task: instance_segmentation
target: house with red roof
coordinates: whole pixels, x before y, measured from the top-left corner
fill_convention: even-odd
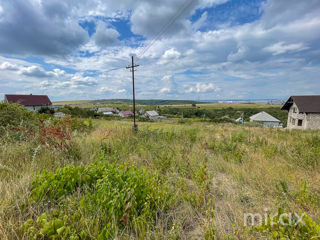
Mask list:
[[[119,114],[120,117],[128,117],[133,116],[133,112],[129,110],[125,111],[120,111]]]
[[[52,107],[52,103],[47,95],[32,95],[34,94],[27,95],[9,94],[5,94],[4,99],[5,102],[12,103],[16,103],[24,106],[26,109],[34,111],[38,111],[41,107]]]

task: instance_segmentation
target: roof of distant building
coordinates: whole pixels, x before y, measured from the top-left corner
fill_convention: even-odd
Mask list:
[[[156,111],[152,110],[154,111],[146,111],[146,115],[150,116],[151,117],[158,116],[159,115]]]
[[[280,122],[280,120],[263,111],[263,112],[258,113],[250,117],[251,122],[252,121],[269,122]]]
[[[124,111],[119,112],[124,115],[131,115],[134,113],[132,111],[128,110]]]

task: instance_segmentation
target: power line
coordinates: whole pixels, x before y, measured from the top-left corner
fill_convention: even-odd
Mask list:
[[[177,14],[173,16],[169,22],[163,26],[161,30],[151,41],[145,48],[143,48],[141,53],[139,56],[140,59],[150,48],[168,29],[186,10],[190,7],[193,2],[193,0],[191,0],[188,2],[179,10]]]
[[[116,68],[104,71],[102,72],[106,73],[117,70],[122,69],[123,69],[123,67],[119,67],[117,68]]]

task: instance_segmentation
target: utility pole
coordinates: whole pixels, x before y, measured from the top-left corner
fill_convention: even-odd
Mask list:
[[[135,65],[134,62],[134,56],[132,56],[132,63],[130,67],[130,65],[126,67],[126,69],[130,69],[132,73],[132,78],[133,94],[133,106],[134,122],[133,129],[134,131],[138,131],[138,126],[136,124],[136,117],[135,100],[135,87],[134,76],[135,68],[139,66],[140,65]]]

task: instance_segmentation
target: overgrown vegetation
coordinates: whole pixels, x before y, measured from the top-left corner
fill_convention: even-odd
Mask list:
[[[50,201],[51,205],[48,213],[44,213],[34,221],[32,217],[24,223],[23,230],[27,236],[33,239],[53,238],[68,239],[114,239],[121,231],[123,235],[139,238],[144,238],[148,232],[153,230],[156,218],[160,214],[165,215],[167,210],[173,206],[174,200],[167,187],[161,183],[158,177],[145,169],[139,169],[130,165],[119,165],[114,163],[110,163],[107,159],[101,158],[100,160],[89,165],[76,167],[71,165],[52,173],[46,171],[39,174],[33,182],[31,195],[32,205],[45,207]]]
[[[293,131],[236,125],[227,123],[197,122],[190,119],[170,120],[162,122],[144,122],[139,124],[139,132],[132,133],[132,124],[127,121],[111,121],[69,118],[58,120],[46,115],[36,115],[16,106],[10,112],[18,116],[9,125],[3,117],[1,127],[5,131],[0,140],[0,239],[189,239],[319,239],[320,205],[320,142],[319,131]],[[263,213],[266,207],[272,214],[278,211],[304,213],[306,225],[296,227],[288,222],[287,226],[266,224],[260,227],[244,227],[243,217],[245,213]],[[17,141],[8,141],[8,135],[24,132],[21,126],[36,134],[26,134]],[[7,129],[10,125],[16,129]],[[25,120],[31,120],[27,125]]]

